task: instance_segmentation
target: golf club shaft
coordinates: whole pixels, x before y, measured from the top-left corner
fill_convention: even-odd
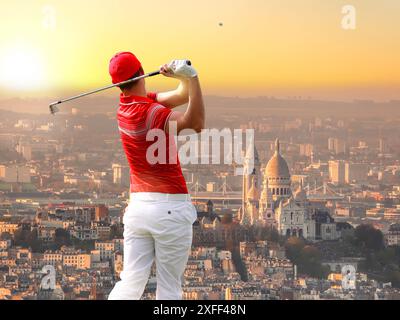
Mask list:
[[[107,86],[88,92],[84,93],[65,99],[54,102],[50,104],[50,107],[56,106],[56,105],[71,101],[96,93],[109,89],[119,86],[131,83],[132,82],[149,77],[155,76],[160,74],[160,71],[155,71],[135,78],[129,79],[129,80]]]

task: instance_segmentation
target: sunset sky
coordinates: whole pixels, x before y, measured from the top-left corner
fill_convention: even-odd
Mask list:
[[[58,95],[76,93],[109,83],[108,64],[110,57],[118,51],[132,51],[141,59],[146,71],[151,71],[174,58],[190,58],[199,72],[206,94],[233,96],[291,96],[296,95],[338,99],[370,98],[380,100],[400,99],[400,0],[394,0],[204,0],[148,0],[144,1],[132,0],[57,0],[15,0],[2,3],[0,13],[0,97],[53,97]],[[357,25],[355,30],[345,30],[341,27],[342,7],[351,3],[357,10]],[[164,89],[173,86],[171,80],[158,77],[147,81],[151,89]],[[117,94],[112,89],[108,94]]]

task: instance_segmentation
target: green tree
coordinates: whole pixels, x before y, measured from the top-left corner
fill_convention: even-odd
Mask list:
[[[19,228],[14,234],[14,241],[16,245],[17,246],[21,246],[25,248],[29,247],[31,242],[35,239],[35,233],[34,233],[30,230]]]
[[[54,241],[57,246],[58,249],[65,245],[67,246],[71,244],[71,242],[70,235],[68,231],[62,228],[57,228],[55,231],[55,237]]]
[[[286,255],[291,261],[295,263],[299,263],[301,259],[301,250],[304,248],[305,244],[304,240],[300,238],[295,237],[291,237],[286,241],[285,245]]]
[[[316,247],[311,245],[307,245],[303,239],[295,237],[290,237],[286,242],[285,246],[286,252],[286,256],[290,259],[292,263],[297,265],[299,273],[308,275],[313,277],[320,278],[326,278],[329,273],[329,268],[322,266],[321,261],[321,255],[319,251]]]
[[[367,224],[363,224],[358,226],[355,230],[355,243],[364,249],[378,251],[384,248],[384,238],[382,232],[374,227],[373,225]]]
[[[31,230],[22,228],[19,228],[14,234],[14,243],[16,246],[20,246],[24,248],[31,248],[33,252],[42,252],[43,248],[43,244],[41,240],[38,239],[38,235],[36,229]]]
[[[241,257],[239,249],[236,246],[236,248],[232,250],[232,259],[234,266],[235,264],[236,271],[240,274],[242,282],[243,281],[248,281],[248,275],[246,266]]]
[[[118,239],[123,238],[123,229],[122,225],[113,224],[110,228],[111,228],[110,235],[110,239]]]
[[[301,256],[301,262],[299,267],[299,271],[307,274],[314,277],[319,278],[326,278],[329,273],[329,267],[322,266],[321,261],[321,254],[317,248],[313,246],[307,245],[302,249],[300,254]]]
[[[387,282],[391,282],[393,287],[399,288],[400,286],[400,270],[390,270],[385,273],[385,279]]]

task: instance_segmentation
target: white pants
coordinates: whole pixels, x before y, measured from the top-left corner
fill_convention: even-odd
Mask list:
[[[172,195],[152,193],[138,193],[131,195],[131,200],[126,210],[123,218],[124,228],[124,266],[120,276],[121,280],[115,286],[109,296],[109,300],[140,300],[148,280],[154,260],[156,264],[157,287],[156,300],[182,300],[181,282],[191,248],[192,240],[192,226],[197,217],[197,212],[188,195]]]

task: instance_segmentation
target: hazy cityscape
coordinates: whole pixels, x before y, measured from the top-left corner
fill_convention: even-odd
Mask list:
[[[207,128],[253,129],[255,133],[254,169],[244,175],[235,175],[236,164],[183,165],[183,171],[198,214],[194,227],[193,245],[184,280],[184,300],[398,300],[400,296],[400,101],[381,103],[370,101],[339,102],[317,101],[310,98],[292,97],[277,99],[272,97],[246,98],[207,97]],[[105,300],[118,279],[123,265],[123,214],[129,198],[129,170],[119,139],[116,120],[116,99],[96,97],[71,104],[59,115],[49,116],[43,101],[9,100],[0,103],[0,299],[13,300],[59,299],[74,300]],[[144,299],[154,299],[156,283],[154,273],[146,288]],[[49,270],[55,271],[55,286],[46,287],[42,283]],[[246,150],[242,150],[246,167]]]

